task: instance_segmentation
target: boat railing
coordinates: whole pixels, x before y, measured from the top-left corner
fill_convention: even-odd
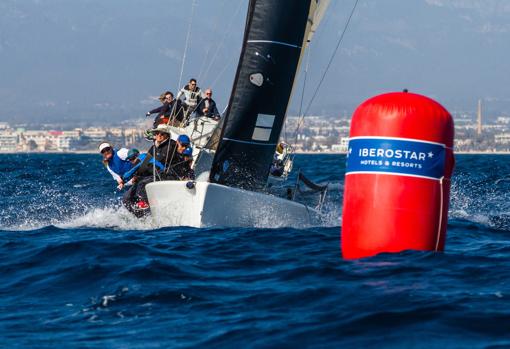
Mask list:
[[[319,200],[315,208],[316,210],[321,211],[326,198],[329,182],[324,185],[319,185],[313,182],[309,179],[302,173],[301,169],[299,169],[294,189],[292,193],[292,200],[295,200],[296,196],[296,193],[305,193],[301,188],[301,184],[307,187],[310,191],[319,193]]]

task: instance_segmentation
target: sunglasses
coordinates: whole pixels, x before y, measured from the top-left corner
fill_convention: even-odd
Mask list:
[[[212,95],[212,93],[206,93],[206,95]]]
[[[104,149],[101,151],[101,154],[104,154],[111,151],[112,149],[113,148],[109,147]]]

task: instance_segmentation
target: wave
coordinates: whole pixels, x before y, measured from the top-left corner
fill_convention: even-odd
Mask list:
[[[54,226],[63,229],[103,228],[115,230],[149,230],[160,228],[154,224],[150,218],[136,218],[123,207],[113,207],[97,208],[83,207],[83,213],[74,213],[66,217],[33,217],[28,216],[21,219],[18,217],[15,221],[8,225],[0,226],[0,230],[11,231],[31,231],[38,230]],[[59,210],[58,206],[55,210]]]
[[[94,208],[90,210],[83,215],[78,215],[60,223],[55,224],[57,227],[65,229],[94,228],[104,228],[116,230],[151,230],[161,228],[154,224],[153,220],[149,217],[137,218],[124,208],[122,207],[111,207],[109,208]]]
[[[94,201],[85,201],[76,196],[61,196],[54,191],[44,189],[41,196],[50,198],[44,202],[37,201],[27,204],[23,212],[11,206],[9,212],[0,211],[3,216],[8,216],[12,218],[0,220],[4,223],[0,225],[0,230],[11,231],[28,231],[41,229],[52,226],[64,229],[102,228],[116,230],[149,230],[158,229],[163,227],[155,223],[150,215],[143,218],[136,218],[122,206],[116,198],[108,200],[103,207],[94,207]],[[329,198],[323,206],[321,219],[317,226],[327,227],[340,226],[341,206],[335,198]],[[262,212],[251,212],[258,220],[254,228],[281,228],[292,226],[292,222],[285,221],[277,222],[268,219],[266,213]]]

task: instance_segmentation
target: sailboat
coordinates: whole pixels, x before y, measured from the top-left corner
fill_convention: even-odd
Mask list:
[[[190,226],[194,227],[215,226],[300,226],[319,223],[320,215],[316,209],[289,199],[272,195],[266,191],[270,168],[285,120],[287,108],[303,53],[313,36],[329,2],[325,0],[250,0],[241,54],[228,107],[223,117],[213,130],[209,128],[206,143],[202,133],[198,139],[190,136],[198,153],[195,163],[196,181],[156,181],[146,185],[151,214],[156,223],[162,226]],[[174,129],[173,133],[190,133],[189,129]]]

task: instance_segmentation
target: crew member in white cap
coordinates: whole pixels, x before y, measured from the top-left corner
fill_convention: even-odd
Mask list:
[[[99,145],[99,151],[103,157],[103,163],[108,171],[112,176],[118,184],[118,190],[122,189],[124,186],[124,181],[122,180],[122,176],[131,169],[134,165],[127,159],[128,151],[130,151],[126,148],[122,148],[118,150],[114,149],[108,142],[104,142]]]

